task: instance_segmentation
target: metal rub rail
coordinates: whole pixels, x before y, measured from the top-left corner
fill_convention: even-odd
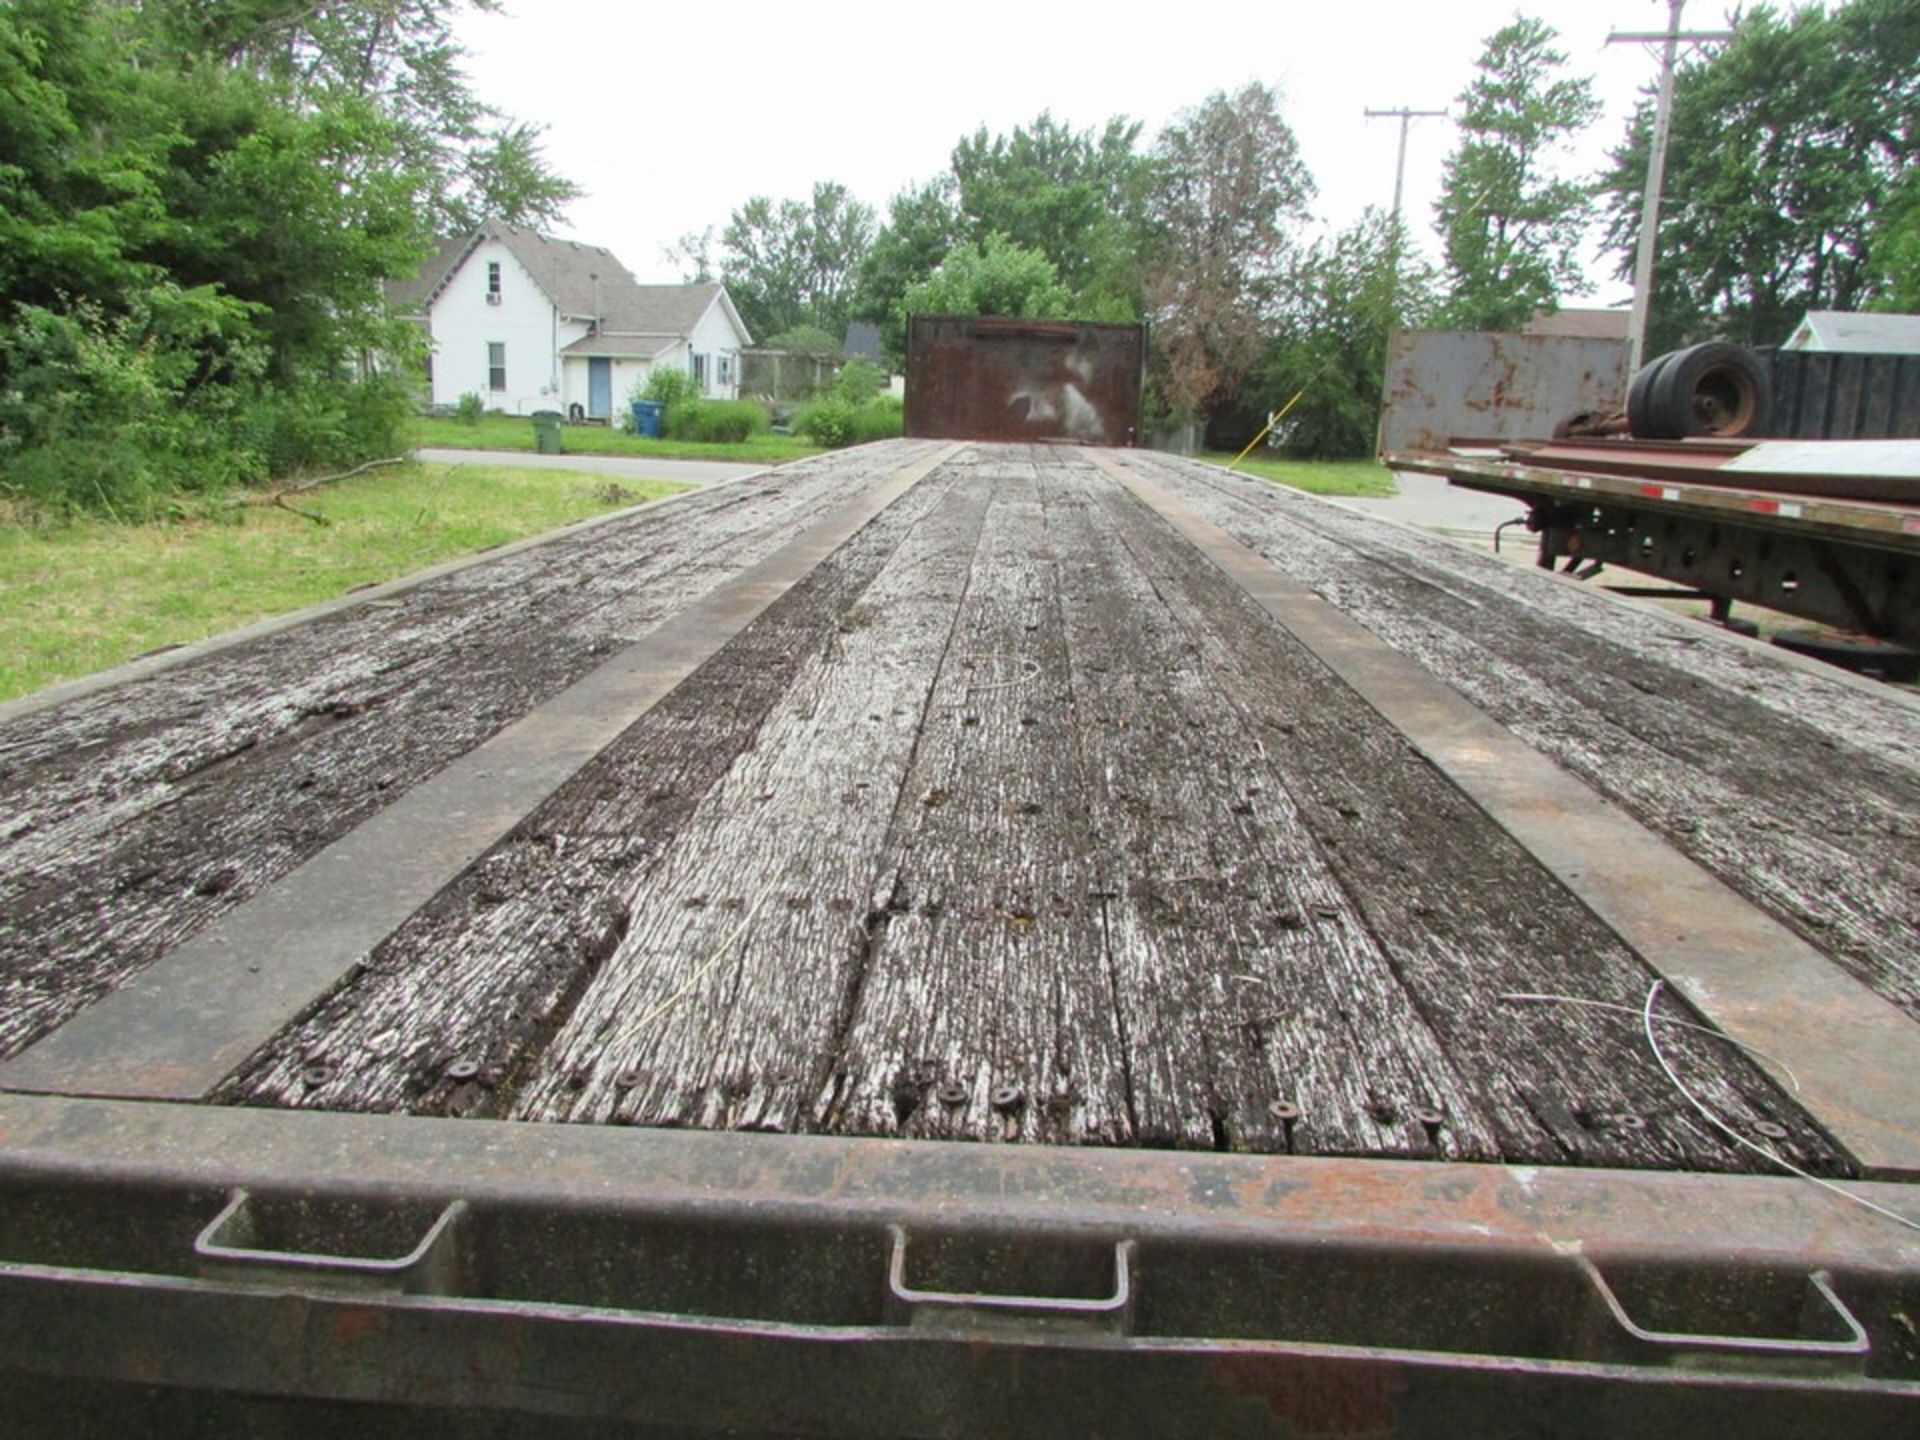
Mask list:
[[[1742,1435],[1909,1435],[1920,1391],[1920,1237],[1787,1180],[1376,1161],[999,1147],[289,1113],[16,1095],[0,1097],[0,1395],[17,1416],[52,1397],[98,1396],[124,1418],[163,1414],[168,1392],[194,1391],[197,1415],[247,1420],[309,1401],[388,1405],[401,1430],[432,1414],[450,1431],[502,1416],[534,1429],[563,1420],[779,1435],[1157,1435],[1174,1425],[1221,1437],[1314,1434],[1608,1435],[1669,1433],[1735,1418]],[[1908,1187],[1868,1184],[1864,1192],[1898,1205]]]
[[[1920,646],[1920,478],[1825,473],[1811,457],[1784,471],[1745,465],[1752,445],[1690,442],[1680,446],[1619,443],[1460,447],[1473,453],[1389,453],[1381,458],[1389,468],[1441,475],[1462,487],[1511,496],[1530,505],[1528,528],[1539,533],[1542,567],[1614,565],[1693,587],[1716,602],[1717,614],[1733,601],[1752,603],[1842,628]],[[1920,446],[1920,442],[1820,442],[1794,443],[1795,451],[1831,450],[1838,444]]]

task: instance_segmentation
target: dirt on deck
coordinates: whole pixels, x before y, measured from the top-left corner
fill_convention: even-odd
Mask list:
[[[823,561],[260,1048],[211,1097],[231,1104],[1068,1144],[1156,1145],[1715,1170],[1753,1168],[1753,1159],[1704,1124],[1647,1052],[1637,1016],[1654,973],[1570,891],[1231,579],[1081,451],[972,445],[946,461]],[[15,1054],[703,593],[932,446],[867,446],[645,510],[623,521],[0,727],[0,1055]],[[1316,501],[1196,465],[1129,453],[1129,463],[1375,632],[1912,1015],[1920,1015],[1920,726],[1898,705],[1757,657],[1699,626],[1619,604]],[[1712,1110],[1810,1170],[1845,1174],[1847,1158],[1781,1086],[1724,1040],[1670,1027],[1667,1057]]]

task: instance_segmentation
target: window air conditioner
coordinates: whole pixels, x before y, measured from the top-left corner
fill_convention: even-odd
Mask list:
[[[500,305],[502,302],[502,296],[498,293],[492,292],[488,292],[486,297],[488,305]]]

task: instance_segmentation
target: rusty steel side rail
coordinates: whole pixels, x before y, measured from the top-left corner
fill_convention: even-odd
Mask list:
[[[1702,472],[1691,478],[1618,475],[1496,460],[1424,454],[1386,456],[1393,467],[1446,476],[1454,485],[1513,497],[1529,504],[1528,528],[1540,534],[1539,564],[1547,569],[1563,558],[1572,566],[1615,565],[1693,587],[1722,607],[1740,600],[1848,630],[1881,636],[1912,646],[1920,645],[1920,505],[1820,497],[1795,493],[1761,493],[1768,481],[1786,483],[1788,477],[1729,472]]]
[[[1445,477],[1464,487],[1524,497],[1535,494],[1588,503],[1610,501],[1740,523],[1781,533],[1818,533],[1837,540],[1920,553],[1920,505],[1776,493],[1755,482],[1782,478],[1729,471],[1725,482],[1701,483],[1699,474],[1659,479],[1614,474],[1584,473],[1516,461],[1430,452],[1393,452],[1380,457],[1387,469],[1412,471]]]
[[[1794,1090],[1800,1104],[1873,1176],[1920,1178],[1920,1132],[1913,1106],[1920,1089],[1920,1025],[1659,836],[1504,727],[1437,677],[1113,455],[1089,451],[1089,458],[1204,554],[1401,733],[1435,767],[1533,855],[1539,863],[1723,1032],[1757,1052],[1754,1059]]]
[[[481,1418],[550,1416],[731,1431],[852,1435],[1290,1435],[1359,1426],[1369,1434],[1673,1434],[1707,1423],[1749,1434],[1908,1434],[1920,1408],[1920,1236],[1795,1180],[1438,1163],[1029,1147],[518,1124],[0,1095],[0,1402],[128,1382],[260,1400],[398,1402]],[[251,1214],[243,1246],[194,1246],[243,1196]],[[1916,1186],[1866,1183],[1859,1191],[1890,1207],[1914,1205]]]

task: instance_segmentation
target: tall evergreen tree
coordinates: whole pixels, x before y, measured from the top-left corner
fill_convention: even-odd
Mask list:
[[[1555,307],[1561,296],[1586,288],[1575,255],[1593,210],[1586,187],[1550,173],[1554,150],[1597,118],[1600,107],[1588,79],[1562,74],[1567,56],[1552,46],[1557,33],[1541,21],[1521,16],[1487,38],[1473,79],[1458,98],[1460,142],[1446,164],[1442,193],[1435,209],[1450,287],[1444,319],[1463,328],[1502,330],[1519,328],[1536,310]]]

